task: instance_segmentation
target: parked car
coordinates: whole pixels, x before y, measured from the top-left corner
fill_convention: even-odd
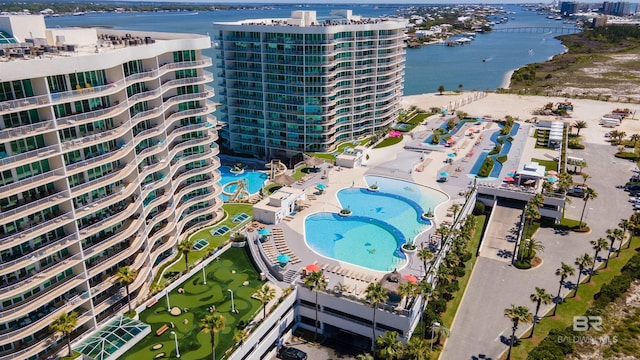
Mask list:
[[[572,196],[578,197],[582,197],[584,194],[585,187],[581,186],[574,186],[568,190],[567,195]]]
[[[303,351],[296,348],[290,347],[284,347],[284,346],[279,349],[278,353],[278,357],[281,359],[286,360],[307,360],[307,354]]]
[[[625,191],[635,191],[640,190],[640,184],[636,183],[629,183],[624,186]]]

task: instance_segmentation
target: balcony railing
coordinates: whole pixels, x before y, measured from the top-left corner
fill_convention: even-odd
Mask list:
[[[10,317],[15,318],[19,316],[29,314],[27,313],[48,302],[52,299],[74,287],[80,285],[85,279],[84,273],[66,278],[56,283],[39,293],[38,297],[29,299],[21,304],[16,305],[0,311],[0,318],[10,320]],[[62,285],[67,285],[63,287]]]
[[[4,193],[5,194],[18,192],[18,189],[22,187],[29,186],[31,188],[39,186],[41,182],[52,182],[65,175],[64,169],[55,169],[50,171],[34,176],[6,185],[0,187],[0,193],[0,197],[5,197]]]
[[[81,161],[66,166],[68,173],[73,173],[75,169],[80,169],[90,165],[99,163],[105,161],[113,161],[124,156],[124,154],[128,153],[133,147],[129,146],[125,146],[118,149],[107,152],[101,155],[97,156]]]
[[[0,263],[0,271],[10,271],[17,268],[26,266],[34,262],[34,256],[36,260],[53,253],[63,248],[70,246],[74,242],[78,240],[77,234],[74,233],[61,239],[55,240],[31,253],[26,254],[16,259],[6,262]]]
[[[0,115],[11,112],[20,111],[30,107],[47,105],[51,103],[48,95],[39,95],[37,96],[29,97],[6,101],[0,103]]]
[[[41,223],[35,226],[29,227],[27,230],[21,231],[8,237],[4,239],[0,240],[0,245],[9,244],[21,238],[25,239],[23,241],[27,240],[30,237],[32,237],[41,230],[56,224],[60,224],[56,226],[58,227],[63,226],[68,222],[72,220],[70,216],[66,215],[62,215],[47,221]]]
[[[3,285],[1,297],[4,298],[9,298],[16,295],[15,291],[28,286],[32,287],[37,283],[45,281],[59,273],[65,269],[74,265],[82,259],[82,254],[77,254],[61,259],[60,261],[52,263],[45,267],[38,270],[37,274],[24,278],[20,279],[15,283],[11,285]],[[27,289],[22,289],[23,291]]]
[[[70,195],[68,191],[64,190],[45,197],[38,200],[26,202],[22,205],[10,210],[2,211],[3,221],[11,221],[10,217],[17,214],[28,211],[28,210],[35,211],[39,210],[40,206],[47,204],[50,206],[57,204],[58,200],[68,199]]]
[[[121,113],[126,110],[128,106],[127,102],[123,102],[113,106],[97,110],[90,111],[68,116],[62,117],[57,119],[58,125],[75,125],[76,122],[86,121],[97,120],[104,118],[113,117]]]
[[[89,95],[96,97],[106,95],[106,93],[114,93],[120,89],[124,87],[125,83],[124,78],[113,83],[109,83],[105,85],[97,86],[93,86],[89,88],[83,88],[69,91],[54,93],[51,94],[52,103],[57,103],[64,102],[70,100],[75,100],[75,98]]]
[[[98,185],[96,184],[101,184],[108,181],[111,182],[115,178],[129,173],[136,167],[130,166],[128,167],[121,167],[106,175],[84,183],[75,186],[71,188],[72,196],[76,197],[80,194],[85,190],[92,187]]]
[[[51,155],[58,154],[60,151],[60,146],[57,144],[45,147],[15,155],[3,158],[0,159],[0,169],[5,166],[10,164],[14,167],[20,165],[15,163],[27,160],[28,161],[33,161],[34,158],[42,158]]]
[[[139,197],[135,202],[129,204],[123,208],[119,213],[113,214],[102,220],[96,223],[80,228],[79,233],[84,236],[87,234],[91,234],[104,227],[107,227],[125,219],[122,218],[128,218],[131,213],[141,205],[142,201]]]
[[[50,120],[33,124],[17,127],[0,130],[0,138],[5,139],[13,139],[18,138],[22,136],[31,136],[36,135],[44,131],[50,130],[54,130],[55,126],[54,120]]]

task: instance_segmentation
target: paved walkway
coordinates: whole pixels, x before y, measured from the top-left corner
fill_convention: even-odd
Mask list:
[[[573,266],[576,257],[586,252],[593,254],[589,241],[604,236],[607,228],[615,228],[620,220],[627,218],[633,213],[627,201],[627,194],[614,186],[624,184],[630,173],[630,163],[613,158],[615,147],[601,144],[597,142],[591,143],[589,135],[585,142],[588,149],[574,154],[587,160],[589,166],[586,170],[593,177],[587,181],[599,194],[598,198],[589,202],[586,219],[593,232],[586,234],[581,234],[570,232],[558,232],[548,228],[540,229],[534,237],[542,242],[545,248],[541,253],[543,263],[535,269],[526,271],[518,270],[503,261],[485,257],[479,257],[444,349],[441,358],[445,360],[488,359],[497,359],[501,353],[507,349],[510,330],[510,322],[504,315],[503,310],[513,304],[535,308],[529,297],[536,287],[542,287],[555,296],[559,280],[554,273],[562,261]],[[580,199],[574,198],[572,203],[566,206],[565,217],[579,220],[583,203]],[[573,288],[575,279],[568,279],[568,285],[561,290],[564,297]],[[521,326],[518,333],[519,336],[527,331],[527,327]],[[550,305],[541,307],[542,314],[553,307]],[[613,207],[606,204],[618,204],[623,205]],[[532,151],[530,156],[540,156]]]

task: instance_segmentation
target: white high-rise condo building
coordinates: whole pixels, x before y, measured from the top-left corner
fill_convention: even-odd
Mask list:
[[[221,71],[219,78],[223,107],[219,109],[221,121],[226,124],[221,133],[221,144],[236,153],[250,154],[261,158],[290,157],[305,152],[331,151],[338,143],[371,135],[394,122],[398,116],[403,89],[405,63],[404,22],[386,19],[367,19],[353,16],[349,10],[333,11],[331,19],[318,20],[315,11],[294,11],[289,19],[261,19],[214,23]]]
[[[133,32],[108,29],[46,28],[42,16],[1,16],[0,21],[0,307],[0,360],[42,359],[56,352],[66,341],[52,334],[49,325],[62,314],[76,311],[79,321],[70,338],[80,337],[114,314],[127,308],[125,287],[115,281],[114,275],[123,265],[137,270],[137,277],[129,287],[133,303],[145,296],[153,272],[189,232],[220,219],[222,212],[219,198],[216,120],[210,113],[214,110],[213,89],[205,84],[212,82],[212,74],[202,69],[212,62],[200,52],[211,45],[209,38],[201,35]]]

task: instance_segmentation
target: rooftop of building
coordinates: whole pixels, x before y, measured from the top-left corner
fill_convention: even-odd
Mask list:
[[[291,17],[287,18],[251,19],[229,22],[217,22],[213,24],[222,25],[241,25],[248,26],[252,25],[267,26],[282,26],[305,27],[327,27],[341,25],[353,25],[376,24],[387,22],[399,22],[404,20],[397,18],[363,18],[357,15],[353,15],[352,10],[335,10],[331,11],[331,15],[325,18],[318,18],[315,11],[302,10],[300,11],[292,11]]]
[[[93,54],[110,52],[129,47],[149,45],[157,42],[184,39],[196,39],[206,37],[202,35],[118,30],[107,28],[82,28],[78,27],[62,28],[46,28],[43,15],[11,15],[9,16],[0,16],[0,62],[22,61],[37,59],[47,59],[82,56]]]

